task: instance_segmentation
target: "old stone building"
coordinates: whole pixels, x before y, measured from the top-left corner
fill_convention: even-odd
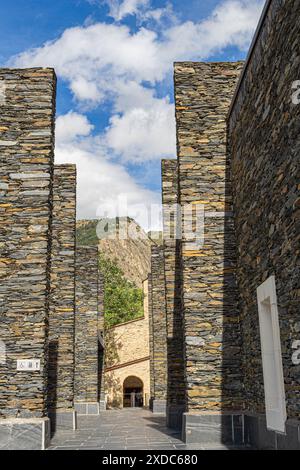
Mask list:
[[[164,248],[165,280],[161,284],[161,291],[166,286],[167,307],[165,313],[169,330],[169,319],[175,325],[176,307],[179,303],[178,340],[182,339],[179,361],[183,350],[185,399],[181,436],[186,442],[240,444],[273,449],[300,448],[299,353],[299,233],[299,192],[300,154],[299,150],[300,102],[296,95],[300,58],[298,0],[287,0],[283,2],[267,1],[245,65],[238,63],[175,63],[175,89],[177,136],[177,161],[163,162]],[[177,199],[171,193],[177,183],[178,221],[182,233],[176,246],[167,225],[172,225],[168,203]],[[172,389],[174,366],[171,354],[168,358],[168,389]],[[175,284],[175,278],[178,282],[174,291],[181,298],[174,303],[171,286]],[[169,424],[180,425],[180,420],[169,419]],[[153,349],[158,338],[153,334]]]
[[[240,296],[240,323],[242,343],[241,351],[243,378],[243,394],[246,417],[247,439],[256,446],[266,445],[271,448],[300,448],[299,436],[300,424],[300,387],[299,360],[293,358],[300,336],[300,316],[299,311],[300,289],[300,138],[300,103],[293,99],[295,81],[299,80],[300,49],[299,38],[300,27],[299,12],[299,1],[289,0],[282,2],[268,2],[254,43],[231,105],[228,121],[228,151],[230,155],[237,248],[237,279]]]
[[[53,69],[2,69],[0,73],[1,90],[5,92],[0,104],[0,229],[0,346],[0,449],[44,449],[49,445],[51,429],[76,429],[76,416],[75,407],[82,413],[100,409],[103,398],[101,391],[102,376],[101,367],[103,340],[101,335],[103,310],[103,281],[98,269],[98,253],[93,250],[75,250],[76,186],[76,167],[72,165],[54,165],[54,128],[56,79]],[[80,337],[87,326],[88,335],[84,334],[84,351],[75,351],[75,338]],[[75,299],[77,330],[75,322]]]
[[[73,406],[74,394],[74,377],[75,357],[74,352],[75,330],[75,237],[76,215],[76,165],[54,165],[53,192],[52,233],[50,292],[50,300],[48,344],[48,367],[47,404],[48,412],[51,418],[52,430],[63,427],[76,429],[76,418]]]
[[[151,339],[151,372],[153,376],[151,379],[151,387],[150,406],[153,412],[165,414],[167,405],[167,376],[168,372],[167,359],[167,330],[166,309],[165,286],[164,259],[163,247],[155,245],[151,249],[151,273],[149,277],[151,290],[149,296],[150,300],[149,309],[150,313],[149,318],[149,324]]]
[[[168,365],[167,390],[167,424],[171,427],[176,427],[181,426],[181,419],[183,411],[185,411],[185,392],[183,344],[182,300],[181,302],[182,290],[181,249],[180,239],[181,237],[181,224],[179,223],[180,209],[178,202],[178,169],[176,160],[162,160],[162,189],[163,217],[164,251],[165,298],[167,337],[167,361]]]
[[[49,308],[51,234],[51,216],[53,184],[54,132],[55,97],[56,81],[54,71],[50,69],[37,69],[13,70],[1,69],[0,79],[5,95],[0,104],[0,186],[1,196],[0,267],[1,271],[0,296],[0,336],[6,347],[6,356],[0,365],[0,414],[0,434],[1,446],[34,446],[38,440],[41,446],[46,446],[50,431],[49,421],[47,417],[47,367],[48,335],[47,328]],[[15,438],[16,443],[10,443]]]
[[[239,63],[176,63],[175,68],[175,86],[178,156],[179,203],[182,209],[182,243],[181,247],[183,331],[185,358],[186,404],[183,427],[186,440],[200,441],[209,437],[205,422],[222,411],[223,422],[228,421],[228,432],[231,436],[232,411],[239,410],[241,406],[240,356],[239,351],[240,336],[238,318],[238,296],[234,277],[235,263],[235,244],[230,180],[226,150],[226,117],[240,71],[243,66]],[[195,212],[198,218],[194,232],[191,222]],[[203,233],[199,226],[203,216]],[[223,423],[222,434],[227,426]]]
[[[266,4],[245,64],[238,62],[176,62],[174,72],[177,137],[177,159],[162,161],[163,245],[151,248],[151,272],[144,284],[144,317],[111,328],[104,333],[103,278],[99,270],[98,247],[76,246],[75,233],[76,203],[76,167],[72,165],[54,165],[55,74],[52,69],[0,69],[1,100],[0,108],[0,449],[45,449],[50,441],[51,429],[75,430],[78,415],[97,415],[107,407],[150,406],[153,412],[166,416],[167,426],[179,428],[186,443],[216,446],[221,444],[273,449],[300,449],[300,324],[299,305],[300,283],[300,87],[299,0],[267,0]],[[107,347],[104,369],[104,336]]]
[[[145,407],[149,406],[150,391],[150,365],[149,342],[149,332],[148,279],[143,282],[144,298],[144,316],[128,322],[119,324],[115,326],[105,330],[105,344],[106,348],[105,357],[105,369],[104,378],[107,404],[108,408],[139,407]]]
[[[98,247],[76,247],[76,303],[75,326],[75,382],[74,399],[76,411],[80,414],[99,414],[100,410],[101,384],[103,385],[102,376],[102,362],[100,359],[103,354],[103,344],[101,336],[102,321],[100,308],[100,289],[102,286],[98,271]]]

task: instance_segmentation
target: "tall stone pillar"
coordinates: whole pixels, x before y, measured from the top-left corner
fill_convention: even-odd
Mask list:
[[[99,353],[98,320],[99,322],[98,313],[99,277],[98,268],[98,248],[94,246],[90,247],[76,247],[76,299],[75,322],[75,408],[78,414],[98,414],[100,409],[99,404],[99,363],[98,359]]]
[[[167,400],[167,423],[169,427],[181,428],[182,414],[185,410],[185,390],[184,367],[183,332],[183,324],[181,298],[181,276],[181,250],[180,229],[181,225],[180,212],[178,205],[178,169],[177,160],[162,160],[162,192],[163,214],[164,256],[165,280],[167,327],[167,349],[168,377]]]
[[[98,365],[99,383],[98,398],[100,410],[106,410],[105,382],[104,366],[105,362],[105,346],[104,333],[105,329],[104,306],[104,278],[103,274],[99,271],[98,276],[98,337],[99,342],[98,349]]]
[[[166,327],[165,288],[163,246],[152,246],[151,251],[151,306],[153,345],[153,349],[152,370],[154,375],[153,388],[154,388],[151,406],[153,413],[166,413],[167,397],[167,348]]]
[[[53,69],[0,69],[0,316],[0,339],[5,352],[2,356],[0,366],[0,449],[41,449],[46,447],[49,441],[50,431],[49,420],[47,416],[47,393],[48,323],[49,301],[51,235],[51,219],[54,145],[54,126],[56,79]]]
[[[182,267],[185,365],[187,412],[184,416],[183,437],[188,442],[232,442],[233,434],[237,443],[242,437],[242,418],[238,413],[242,406],[240,368],[240,340],[238,298],[235,276],[236,264],[236,247],[234,233],[230,175],[226,152],[226,117],[242,64],[238,63],[175,63],[175,85],[179,180],[179,199],[182,211]]]
[[[48,409],[52,430],[59,429],[76,429],[76,415],[73,407],[74,395],[74,365],[75,319],[75,250],[76,228],[76,165],[55,165],[54,170],[53,198],[52,239],[51,262],[51,279],[50,298],[48,372]]]
[[[154,349],[153,326],[152,303],[152,276],[149,272],[148,279],[148,303],[149,325],[149,344],[150,366],[150,392],[149,407],[152,411],[153,406],[154,396],[154,388],[155,390],[154,383],[155,379],[154,374]]]

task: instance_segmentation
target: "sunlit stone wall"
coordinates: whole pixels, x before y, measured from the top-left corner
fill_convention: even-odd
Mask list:
[[[57,410],[72,409],[74,397],[74,353],[75,331],[75,260],[76,204],[76,165],[64,164],[66,165],[55,165],[54,170],[52,236],[50,306],[49,324],[48,405],[49,411]]]
[[[234,232],[230,175],[226,152],[226,117],[240,71],[242,67],[241,63],[188,63],[175,63],[175,87],[179,184],[179,200],[184,212],[191,204],[193,211],[183,213],[184,218],[182,242],[182,275],[186,390],[188,412],[241,409],[240,344],[238,298],[235,278],[236,260],[236,248]],[[204,238],[199,237],[191,246],[188,220],[190,221],[198,208],[204,209]],[[197,225],[197,234],[201,233],[201,228]]]
[[[51,69],[0,69],[0,104],[0,339],[6,346],[6,359],[0,361],[0,413],[2,417],[44,417],[46,410],[47,364],[47,331],[49,307],[52,191],[53,175],[55,94],[56,86],[55,72]],[[27,360],[28,371],[23,369],[17,370],[17,360]],[[34,360],[41,362],[35,371],[30,370]]]

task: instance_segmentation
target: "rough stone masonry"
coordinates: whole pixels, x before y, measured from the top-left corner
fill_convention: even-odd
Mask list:
[[[152,339],[152,345],[150,345],[150,368],[151,372],[154,376],[152,383],[152,391],[151,402],[152,412],[166,414],[167,396],[167,327],[166,318],[165,295],[164,262],[163,247],[155,245],[151,247],[151,278],[150,282],[151,286],[150,305],[149,304],[150,314],[150,328]]]
[[[99,387],[100,377],[98,360],[99,348],[99,339],[98,335],[99,319],[98,314],[99,310],[99,291],[98,254],[98,247],[94,246],[90,247],[77,246],[76,251],[76,302],[75,325],[75,408],[79,414],[98,414],[100,409],[99,402]]]
[[[0,69],[0,82],[4,91],[0,104],[0,215],[0,337],[6,347],[6,358],[2,359],[0,366],[0,416],[13,419],[0,422],[0,435],[2,446],[10,448],[9,435],[20,430],[22,423],[17,426],[13,418],[39,418],[41,421],[25,421],[24,426],[28,425],[32,432],[39,434],[42,443],[42,432],[47,432],[46,426],[47,350],[47,330],[49,307],[52,189],[53,171],[55,98],[56,80],[53,69],[26,69],[22,70]]]
[[[52,428],[64,427],[72,429],[76,423],[73,407],[74,395],[74,360],[75,324],[75,249],[76,227],[76,166],[68,164],[54,166],[53,196],[52,235],[51,266],[50,307],[49,320],[49,341],[48,364],[48,412],[51,417]]]
[[[239,410],[242,405],[240,367],[240,334],[239,327],[238,294],[235,279],[236,258],[230,181],[226,151],[226,117],[240,71],[242,67],[242,63],[175,63],[175,89],[178,155],[179,185],[179,200],[182,210],[182,283],[184,326],[184,339],[187,412],[184,416],[183,433],[184,439],[189,442],[200,441],[211,432],[204,423],[212,414],[219,413],[217,420],[224,419],[225,411]],[[190,232],[195,211],[200,209],[204,212],[204,236],[201,238],[201,230],[197,225],[195,233],[200,237],[191,247]],[[212,438],[221,441],[227,438],[220,433],[229,433],[231,439],[231,416],[228,416],[228,426],[219,427],[219,436],[217,431]]]
[[[177,160],[162,160],[162,197],[163,209],[164,261],[165,283],[167,328],[167,357],[168,367],[167,390],[167,423],[169,427],[181,428],[181,418],[182,414],[185,410],[185,389],[184,366],[183,335],[183,324],[181,294],[182,284],[181,267],[181,246],[180,242],[181,228],[180,210],[178,204],[178,169]]]
[[[300,340],[300,317],[299,313],[300,285],[300,106],[292,100],[294,82],[300,79],[299,0],[288,0],[284,2],[269,2],[253,51],[246,68],[229,116],[229,151],[231,159],[236,234],[238,249],[237,277],[241,301],[240,312],[242,343],[242,365],[248,441],[258,447],[300,449],[300,384],[299,365],[292,363],[294,341]],[[256,293],[256,288],[272,275],[275,276],[282,356],[287,419],[286,424],[286,435],[266,430],[264,381],[261,354],[261,345]]]

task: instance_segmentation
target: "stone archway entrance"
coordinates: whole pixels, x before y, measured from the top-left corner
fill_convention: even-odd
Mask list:
[[[143,395],[144,389],[142,380],[135,376],[129,376],[124,380],[123,385],[123,408],[134,407],[143,407],[144,403]]]

